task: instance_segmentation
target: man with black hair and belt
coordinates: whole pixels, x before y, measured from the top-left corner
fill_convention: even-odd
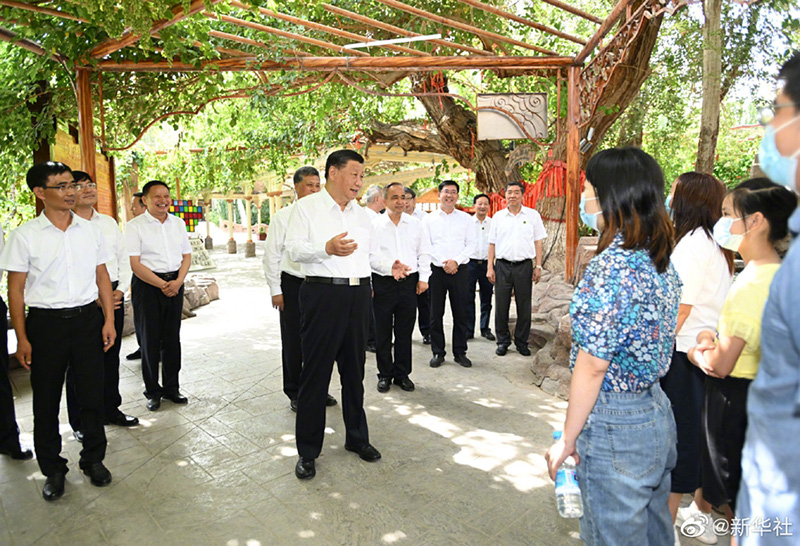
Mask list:
[[[280,312],[280,319],[283,383],[283,390],[290,401],[290,410],[297,412],[297,399],[303,360],[300,333],[301,316],[299,305],[299,293],[303,280],[303,273],[300,265],[290,259],[285,249],[285,241],[288,224],[294,203],[277,211],[271,218],[264,252],[263,265],[265,275],[271,294],[272,306]],[[295,172],[293,178],[296,197],[298,201],[321,190],[319,173],[315,167],[303,166]],[[326,406],[335,406],[338,402],[330,394],[326,394]]]
[[[474,334],[476,315],[475,297],[476,283],[479,287],[480,297],[480,311],[479,326],[481,336],[490,341],[494,341],[496,337],[492,334],[489,323],[492,307],[493,286],[487,278],[488,242],[491,220],[488,216],[491,202],[489,196],[485,194],[478,194],[473,199],[474,212],[473,221],[477,236],[477,243],[475,252],[471,257],[468,265],[469,277],[469,290],[467,302],[468,339],[472,339]]]
[[[26,175],[28,187],[44,204],[44,210],[39,216],[14,230],[0,256],[0,269],[8,272],[9,309],[17,337],[17,359],[31,374],[31,387],[33,392],[34,444],[40,469],[46,478],[42,493],[45,501],[54,501],[63,495],[68,461],[60,456],[59,409],[67,366],[72,366],[77,396],[81,406],[81,427],[85,437],[78,465],[96,487],[108,485],[113,478],[103,463],[107,443],[103,425],[103,352],[114,346],[115,336],[112,288],[105,264],[110,257],[100,228],[72,213],[78,187],[69,167],[63,163],[49,161],[34,165]],[[103,310],[102,314],[97,311],[98,296]]]
[[[145,205],[143,204],[142,199],[143,194],[140,192],[133,193],[130,209],[131,214],[134,219],[144,213],[147,209]],[[136,360],[141,358],[141,348],[140,335],[137,329],[136,331],[137,349],[133,352],[126,355],[126,360]]]
[[[430,289],[416,295],[418,315],[418,327],[423,339],[423,344],[429,345],[431,343],[430,330]],[[406,199],[406,213],[422,222],[427,215],[426,213],[416,207],[416,193],[411,187],[404,187]]]
[[[186,404],[189,400],[179,392],[179,372],[181,368],[180,328],[183,305],[184,281],[191,263],[191,249],[184,221],[169,212],[172,201],[169,188],[165,182],[154,180],[146,183],[142,190],[144,203],[148,211],[128,222],[126,230],[126,244],[134,277],[131,288],[135,322],[141,338],[142,368],[148,410],[155,411],[160,408],[162,397],[176,404]],[[163,385],[159,383],[159,358],[162,362]]]
[[[366,339],[371,308],[370,274],[372,270],[400,279],[406,277],[409,267],[382,255],[368,214],[354,202],[363,184],[364,158],[353,150],[339,150],[329,155],[326,162],[326,185],[323,190],[296,203],[290,219],[286,240],[286,248],[291,259],[302,264],[305,280],[300,289],[301,339],[304,360],[300,378],[296,424],[296,439],[299,459],[294,472],[299,479],[310,479],[316,475],[315,461],[320,454],[325,434],[325,399],[335,361],[338,367],[342,388],[342,407],[345,426],[345,450],[356,453],[362,460],[373,462],[381,458],[381,454],[370,444],[366,416],[363,406]]]

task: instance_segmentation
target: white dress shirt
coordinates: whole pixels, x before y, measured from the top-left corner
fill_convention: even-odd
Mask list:
[[[169,213],[163,223],[151,215],[148,210],[144,213],[130,221],[126,227],[126,245],[129,256],[140,256],[140,263],[155,273],[167,273],[179,271],[184,255],[192,253],[185,222],[176,216]]]
[[[413,214],[411,216],[415,217],[416,218],[422,222],[427,215],[421,208],[415,207]]]
[[[99,227],[105,238],[106,245],[108,249],[110,258],[106,264],[111,282],[118,282],[117,290],[126,293],[130,286],[132,274],[124,237],[117,222],[111,217],[100,213],[93,209],[93,214],[90,221]]]
[[[382,254],[388,257],[393,258],[410,267],[409,273],[419,272],[419,281],[427,283],[431,273],[431,267],[430,242],[423,237],[422,225],[420,221],[405,213],[401,214],[401,218],[396,226],[387,212],[374,221],[375,236],[378,241]]]
[[[374,222],[376,220],[382,216],[380,213],[375,211],[367,206],[362,207],[368,214],[370,221]]]
[[[337,277],[342,278],[368,278],[373,270],[382,275],[391,275],[394,260],[382,255],[377,239],[373,234],[373,225],[367,212],[353,201],[348,202],[344,210],[336,203],[327,190],[324,190],[304,198],[295,204],[289,221],[285,244],[290,259],[302,264],[303,276]],[[325,249],[327,243],[331,238],[347,231],[346,239],[353,239],[358,245],[356,250],[348,256],[336,256],[328,255]]]
[[[488,247],[489,243],[488,239],[491,225],[491,217],[486,216],[482,223],[476,215],[472,217],[475,227],[477,235],[477,242],[476,251],[470,257],[471,259],[480,260],[488,260]]]
[[[271,217],[263,260],[263,266],[265,275],[272,297],[282,295],[281,282],[281,272],[285,272],[299,278],[304,278],[301,265],[291,260],[285,248],[285,241],[289,220],[294,204],[292,204],[279,210]]]
[[[432,264],[442,268],[445,262],[451,259],[456,261],[459,265],[467,264],[474,253],[477,245],[477,233],[470,215],[455,208],[449,215],[440,208],[427,214],[423,224],[424,232],[432,247]]]
[[[109,253],[102,233],[96,225],[73,214],[71,222],[65,232],[56,227],[43,212],[38,217],[17,228],[11,232],[8,243],[0,254],[0,269],[10,272],[27,272],[24,297],[24,303],[31,307],[58,309],[77,307],[91,303],[98,298],[96,267],[109,261]]]
[[[489,235],[489,243],[495,245],[495,258],[517,262],[535,258],[536,252],[534,242],[546,238],[547,235],[540,215],[536,210],[523,206],[517,215],[511,214],[507,208],[497,212],[493,217]]]

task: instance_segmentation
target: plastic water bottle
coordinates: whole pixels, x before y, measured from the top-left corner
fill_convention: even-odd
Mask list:
[[[575,461],[573,457],[569,455],[557,470],[555,486],[556,501],[560,516],[566,518],[582,518],[583,512],[582,497],[577,478]],[[560,440],[562,435],[561,431],[556,431],[552,433],[555,441]]]

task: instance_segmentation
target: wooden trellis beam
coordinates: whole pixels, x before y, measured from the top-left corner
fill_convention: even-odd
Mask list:
[[[0,5],[43,14],[80,22],[87,23],[88,21],[69,13],[53,9],[36,6],[22,2],[11,0],[0,0]]]
[[[602,23],[600,27],[585,46],[581,52],[576,57],[576,64],[582,64],[591,53],[597,46],[602,39],[613,27],[617,22],[625,13],[632,0],[620,0],[606,19]]]
[[[603,19],[597,17],[571,5],[557,0],[541,0],[544,2],[558,8],[583,18],[594,23],[599,24],[603,24]]]
[[[222,39],[233,41],[247,45],[269,49],[273,47],[268,44],[233,34],[212,30],[208,32],[210,36]],[[311,54],[305,52],[292,49],[287,49],[283,52],[297,56],[311,56]],[[232,49],[237,53],[233,56],[239,57],[252,56],[249,53]],[[222,53],[222,48],[217,49]]]

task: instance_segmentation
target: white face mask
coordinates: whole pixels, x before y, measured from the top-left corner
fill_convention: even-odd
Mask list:
[[[713,238],[721,247],[737,253],[745,234],[731,234],[731,228],[734,222],[738,220],[744,221],[744,217],[736,218],[726,217],[722,217],[715,225],[713,229]]]
[[[776,139],[776,134],[790,125],[800,120],[800,115],[791,120],[776,129],[771,126],[767,126],[765,134],[760,143],[759,152],[759,165],[769,179],[776,183],[784,186],[795,192],[798,190],[796,183],[796,179],[798,168],[798,157],[800,154],[800,150],[787,157],[781,155],[777,148]]]

